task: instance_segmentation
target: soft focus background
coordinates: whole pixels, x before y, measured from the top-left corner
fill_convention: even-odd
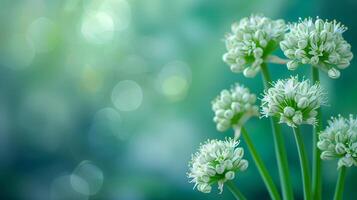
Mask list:
[[[351,43],[354,53],[357,46],[357,0],[286,1],[282,0],[233,0],[229,1],[197,0],[30,0],[23,1],[0,0],[0,200],[23,199],[30,200],[65,199],[152,200],[169,199],[234,199],[227,190],[221,196],[216,189],[209,195],[196,192],[186,178],[187,164],[191,155],[201,142],[209,138],[224,138],[232,133],[218,133],[213,122],[210,102],[220,91],[237,81],[251,88],[253,92],[260,94],[262,90],[260,75],[253,79],[246,79],[240,74],[232,74],[221,58],[225,50],[223,39],[225,33],[229,31],[231,23],[253,13],[262,13],[272,18],[282,18],[288,21],[296,21],[299,17],[318,16],[342,21],[350,29],[343,35]],[[323,84],[329,91],[330,106],[323,108],[324,122],[331,115],[357,113],[356,58],[351,66],[342,72],[341,79],[329,80],[325,74],[321,76]],[[247,128],[271,172],[277,181],[277,171],[270,128],[268,120],[251,119],[248,123]],[[249,170],[239,175],[235,180],[248,199],[270,199],[252,161]],[[284,127],[296,199],[302,199],[300,174],[297,154],[291,131]],[[324,162],[324,195],[332,195],[336,178],[336,162]],[[348,173],[345,194],[346,199],[356,199],[357,170],[352,168]],[[271,70],[275,79],[298,73],[309,77],[309,67],[304,67],[295,72],[288,72],[284,66],[272,65]],[[304,135],[308,148],[311,148],[311,128],[305,128]],[[251,161],[248,151],[246,157]]]

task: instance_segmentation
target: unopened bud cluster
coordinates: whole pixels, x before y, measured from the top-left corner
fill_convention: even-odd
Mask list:
[[[195,187],[200,191],[204,193],[210,193],[212,188],[212,184],[218,184],[218,188],[222,193],[223,189],[223,186],[226,181],[234,179],[237,173],[246,170],[248,166],[248,161],[243,158],[244,152],[243,148],[238,147],[239,142],[230,138],[225,140],[209,140],[204,144],[200,146],[198,152],[192,156],[192,159],[189,165],[190,168],[188,173],[188,177],[191,178],[191,182],[195,183]]]
[[[338,168],[344,166],[349,167],[353,166],[357,166],[357,119],[351,115],[348,119],[344,118],[339,115],[337,118],[333,118],[329,121],[326,129],[319,134],[319,140],[317,144],[318,148],[322,151],[321,155],[321,159],[328,160],[334,159],[338,159]]]
[[[227,53],[224,54],[223,59],[230,67],[231,71],[237,73],[243,72],[244,76],[249,77],[254,77],[259,71],[261,66],[264,61],[265,57],[278,47],[279,43],[283,38],[286,28],[285,22],[282,20],[275,20],[259,15],[253,15],[249,17],[241,19],[238,23],[234,23],[231,28],[231,33],[227,34],[225,42],[226,42]]]
[[[212,101],[212,109],[215,114],[213,121],[217,124],[216,125],[218,131],[224,131],[228,129],[233,126],[239,126],[241,125],[252,116],[258,116],[259,112],[258,106],[255,105],[256,99],[256,95],[251,93],[250,93],[249,89],[245,87],[238,84],[236,84],[229,90],[223,90],[220,94],[216,99]]]
[[[288,69],[293,70],[297,68],[301,64],[308,64],[326,71],[331,78],[338,78],[340,75],[340,69],[344,69],[350,65],[350,62],[353,57],[350,44],[344,40],[342,34],[347,28],[335,21],[325,21],[318,18],[315,21],[310,18],[301,20],[297,23],[289,24],[289,32],[285,36],[284,40],[280,42],[280,46],[286,56],[292,60],[287,63]]]
[[[274,116],[279,118],[281,123],[286,123],[288,126],[295,127],[302,124],[308,124],[315,125],[316,123],[317,110],[320,106],[325,104],[326,100],[325,94],[319,84],[312,85],[309,80],[304,80],[299,83],[298,76],[283,80],[279,80],[273,84],[273,86],[264,92],[261,108],[261,112],[265,117]]]

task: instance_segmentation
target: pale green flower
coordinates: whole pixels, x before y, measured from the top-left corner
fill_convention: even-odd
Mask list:
[[[231,127],[236,126],[240,127],[252,116],[258,116],[259,113],[258,108],[255,104],[256,100],[256,95],[251,93],[250,93],[249,89],[245,87],[238,84],[236,84],[229,90],[223,90],[220,94],[216,99],[212,101],[212,109],[215,114],[213,121],[217,124],[216,125],[218,131],[225,131]]]
[[[230,138],[225,140],[208,140],[204,144],[200,146],[198,152],[193,155],[190,163],[189,164],[189,168],[188,176],[195,185],[194,188],[197,187],[198,190],[204,193],[211,193],[212,185],[218,183],[218,188],[222,193],[224,183],[229,180],[233,180],[238,172],[245,171],[248,166],[248,160],[243,159],[244,151],[242,147],[238,147],[239,142]]]
[[[272,87],[265,91],[262,99],[261,112],[264,117],[273,116],[280,118],[280,123],[286,123],[288,126],[295,127],[302,124],[308,124],[315,125],[316,123],[317,109],[322,105],[326,104],[326,98],[325,94],[323,90],[318,83],[312,85],[309,80],[304,80],[299,82],[297,75],[296,77],[291,77],[288,79],[283,80],[279,80],[273,83]]]
[[[350,115],[349,119],[344,118],[339,115],[336,119],[332,117],[330,121],[328,121],[328,125],[324,131],[319,134],[319,140],[317,144],[318,148],[322,151],[321,155],[321,159],[325,160],[338,159],[338,169],[342,166],[350,167],[353,166],[357,166],[357,119]]]
[[[260,69],[261,65],[267,57],[273,51],[279,46],[279,42],[283,39],[284,34],[287,29],[284,20],[275,20],[259,15],[254,15],[241,19],[238,23],[234,23],[231,28],[231,33],[227,34],[225,42],[227,51],[223,56],[223,60],[229,65],[232,72],[239,73],[243,72],[244,76],[249,77],[254,77]]]
[[[297,68],[301,64],[309,64],[322,70],[328,73],[331,78],[337,78],[341,75],[339,70],[344,69],[350,65],[350,62],[353,57],[350,44],[343,38],[342,33],[346,31],[347,28],[335,20],[331,21],[324,20],[317,18],[314,20],[311,18],[302,20],[300,19],[298,23],[289,24],[289,32],[285,36],[284,40],[280,42],[280,46],[286,56],[292,60],[287,63],[288,69],[293,70]]]

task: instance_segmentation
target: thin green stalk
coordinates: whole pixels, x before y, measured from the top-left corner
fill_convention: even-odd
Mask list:
[[[297,146],[300,162],[302,177],[303,186],[304,192],[304,199],[307,200],[312,200],[311,189],[308,164],[308,160],[306,152],[304,146],[303,140],[301,136],[300,130],[297,126],[297,128],[293,128],[293,130]]]
[[[337,182],[335,190],[334,199],[335,200],[342,200],[343,194],[344,185],[345,181],[346,172],[346,168],[347,167],[343,166],[339,169],[339,173]]]
[[[290,176],[287,156],[283,135],[282,135],[280,127],[276,118],[272,117],[270,118],[273,135],[275,152],[277,160],[277,162],[279,173],[280,180],[282,191],[283,199],[286,200],[290,200],[294,199]],[[265,89],[268,89],[270,86],[271,80],[267,64],[263,63],[261,67],[262,77],[263,75],[263,81]]]
[[[321,178],[322,180],[322,174],[321,161],[320,156],[321,152],[317,146],[318,136],[318,135],[321,130],[322,122],[321,110],[319,107],[317,110],[317,122],[314,128],[313,133],[312,145],[313,149],[312,150],[313,154],[312,173],[312,186],[313,196],[315,200],[321,200],[322,196],[322,183]],[[312,67],[312,77],[313,83],[319,82],[319,69],[316,67]]]
[[[236,186],[232,181],[228,181],[225,183],[228,188],[236,199],[239,200],[246,200],[246,198],[244,196],[239,190]]]
[[[242,127],[241,132],[242,132],[242,136],[251,154],[253,159],[262,178],[267,188],[270,195],[273,200],[279,200],[281,199],[277,189],[273,181],[273,180],[263,162],[263,161],[255,148],[250,137],[248,133],[244,127]]]

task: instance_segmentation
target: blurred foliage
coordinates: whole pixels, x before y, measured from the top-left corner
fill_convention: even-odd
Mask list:
[[[221,59],[224,49],[222,38],[229,29],[232,22],[252,13],[263,13],[272,18],[282,18],[288,21],[295,21],[300,17],[315,16],[342,21],[350,29],[344,34],[354,50],[357,45],[356,18],[357,1],[349,0],[334,1],[330,0],[301,1],[267,0],[248,1],[178,0],[173,1],[157,0],[30,0],[18,1],[0,0],[0,199],[121,199],[125,200],[162,199],[233,199],[228,192],[218,195],[216,191],[209,195],[194,191],[186,178],[187,163],[200,142],[208,138],[223,138],[230,133],[218,134],[213,123],[210,102],[220,90],[238,81],[259,94],[262,90],[260,78],[246,79],[240,75],[232,74]],[[340,80],[331,80],[323,73],[322,81],[329,91],[330,106],[323,109],[324,122],[330,115],[356,113],[357,87],[354,76],[357,72],[356,63],[354,59],[352,65],[343,71]],[[277,172],[268,120],[249,120],[247,128],[277,182]],[[249,170],[237,177],[236,182],[249,199],[268,199],[266,190],[252,161]],[[294,183],[296,198],[302,198],[298,158],[290,129],[284,129],[289,153],[290,168]],[[336,176],[336,163],[324,163],[324,195],[332,195]],[[357,173],[354,168],[348,172],[346,188],[346,199],[352,199],[356,193],[354,187]],[[284,67],[273,65],[271,70],[275,79],[293,74]],[[310,128],[306,128],[304,136],[310,149],[311,145]],[[294,72],[309,76],[309,66]]]

